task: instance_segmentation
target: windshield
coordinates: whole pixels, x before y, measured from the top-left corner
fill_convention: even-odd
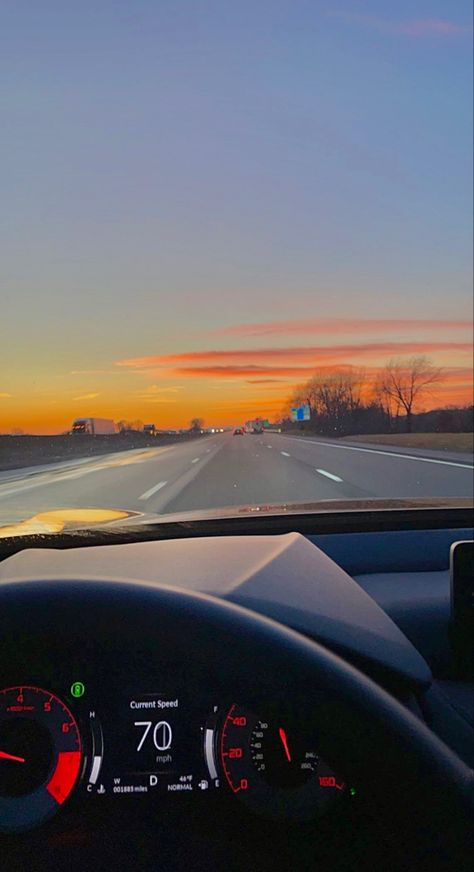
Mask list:
[[[0,527],[56,510],[90,509],[163,514],[238,506],[292,506],[320,501],[389,498],[458,498],[472,496],[472,11],[470,2],[309,3],[298,0],[83,2],[20,0],[0,4],[2,226],[0,232],[2,302],[0,357]]]

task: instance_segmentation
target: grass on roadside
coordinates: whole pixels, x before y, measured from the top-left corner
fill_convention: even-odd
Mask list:
[[[343,437],[342,441],[359,442],[414,448],[470,453],[474,453],[474,433],[405,433],[401,434],[359,435]]]

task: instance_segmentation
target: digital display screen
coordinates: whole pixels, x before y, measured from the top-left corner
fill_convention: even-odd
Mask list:
[[[106,792],[116,794],[183,793],[219,787],[218,780],[210,778],[204,754],[205,732],[207,710],[197,710],[183,693],[145,692],[132,694],[119,699],[114,706],[113,723],[104,723],[104,758],[101,773],[101,781]]]

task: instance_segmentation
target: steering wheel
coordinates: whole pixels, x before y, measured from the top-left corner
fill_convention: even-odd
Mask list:
[[[366,676],[322,646],[277,623],[238,606],[204,595],[141,581],[77,578],[4,581],[0,586],[0,680],[4,675],[14,649],[19,679],[31,663],[31,652],[40,648],[55,657],[79,644],[90,658],[99,649],[105,652],[142,646],[159,654],[217,664],[230,676],[250,680],[256,685],[269,683],[286,699],[298,688],[311,707],[321,740],[321,751],[325,759],[354,784],[362,785],[377,815],[396,843],[403,845],[408,869],[470,869],[471,824],[473,773],[422,721]]]

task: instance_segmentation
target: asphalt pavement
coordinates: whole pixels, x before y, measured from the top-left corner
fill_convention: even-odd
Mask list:
[[[323,499],[435,497],[473,497],[473,460],[471,455],[413,451],[388,446],[362,445],[265,432],[240,436],[228,433],[205,436],[198,440],[158,448],[140,449],[98,457],[0,473],[0,525],[10,524],[48,510],[58,508],[89,507],[117,508],[143,512],[167,513],[241,505],[315,501]]]

